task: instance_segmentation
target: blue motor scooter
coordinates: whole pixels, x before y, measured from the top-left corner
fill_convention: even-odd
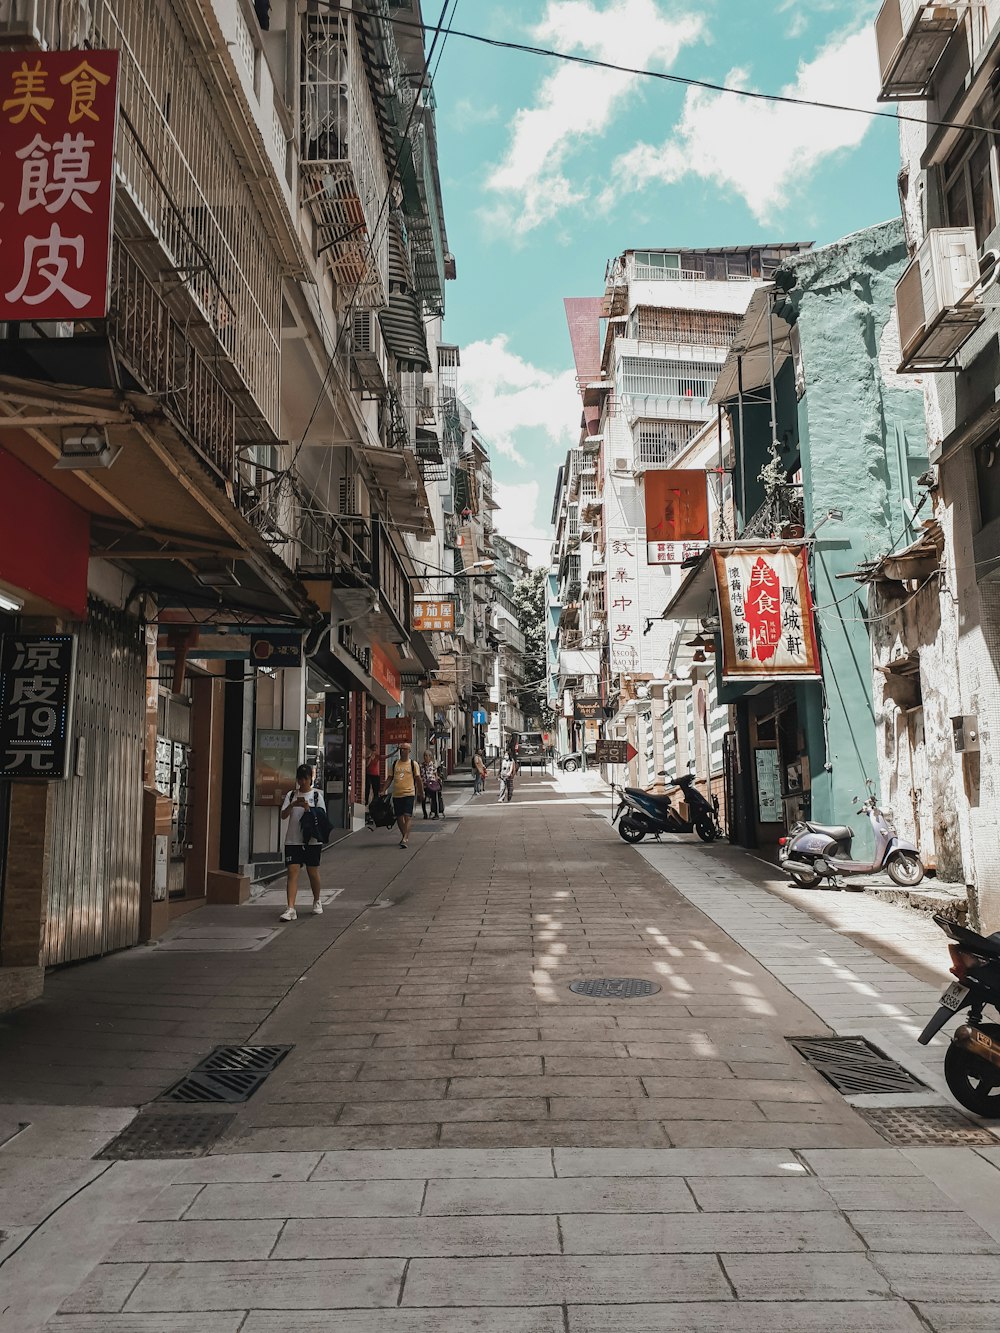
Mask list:
[[[617,823],[619,834],[627,843],[638,843],[648,834],[658,841],[663,833],[686,833],[695,832],[703,842],[713,842],[722,832],[718,815],[718,798],[708,800],[695,785],[694,775],[689,773],[679,777],[671,784],[681,789],[690,814],[686,820],[673,805],[668,794],[651,793],[642,789],[616,787],[620,800],[612,824]]]

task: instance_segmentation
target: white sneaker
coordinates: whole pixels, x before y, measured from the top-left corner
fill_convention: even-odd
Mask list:
[[[279,920],[285,922],[295,921],[297,918],[297,914],[295,908],[289,908],[279,916]]]
[[[322,903],[320,900],[315,900],[312,907],[312,915],[317,916],[322,915],[324,911]]]

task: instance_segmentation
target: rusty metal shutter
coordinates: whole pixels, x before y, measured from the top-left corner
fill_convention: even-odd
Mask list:
[[[81,774],[54,785],[51,804],[50,881],[43,964],[50,965],[98,955],[135,944],[138,940],[145,691],[145,656],[139,620],[90,598],[87,623],[79,630],[73,734],[82,745],[78,766]]]

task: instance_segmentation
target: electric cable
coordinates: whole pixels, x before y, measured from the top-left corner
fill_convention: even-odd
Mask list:
[[[483,34],[450,28],[449,32],[456,37],[494,48],[539,56],[592,68],[644,77],[692,88],[766,102],[832,111],[941,128],[978,131],[995,136],[1000,135],[1000,126],[979,125],[973,122],[958,122],[799,97],[790,94],[770,93],[735,87],[715,82],[663,71],[631,66],[536,45],[489,37]],[[396,25],[428,32],[440,31],[432,25],[393,16],[389,21]]]

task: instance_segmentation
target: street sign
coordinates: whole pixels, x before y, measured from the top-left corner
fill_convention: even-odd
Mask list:
[[[403,743],[412,743],[413,729],[413,719],[408,716],[385,718],[382,725],[382,743],[387,746],[397,746]]]
[[[30,780],[45,781],[62,780],[70,776],[70,753],[77,638],[73,635],[12,635],[0,638],[0,778],[21,781]]]
[[[250,659],[253,664],[273,668],[301,667],[302,662],[302,638],[300,634],[250,634]]]
[[[626,740],[598,740],[595,745],[595,759],[598,764],[628,764],[639,752]]]

